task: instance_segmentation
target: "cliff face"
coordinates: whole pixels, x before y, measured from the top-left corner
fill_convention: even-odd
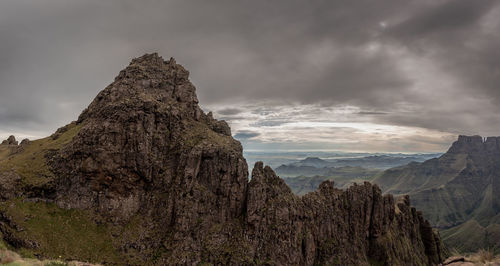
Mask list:
[[[399,265],[409,264],[418,265],[434,264],[441,261],[443,252],[438,235],[433,231],[428,222],[424,221],[420,213],[410,206],[409,198],[405,197],[395,202],[392,195],[383,195],[378,187],[366,182],[362,185],[355,185],[344,191],[334,188],[333,182],[327,180],[321,184],[318,191],[299,197],[294,195],[282,179],[276,176],[270,167],[263,168],[262,163],[257,163],[253,169],[252,178],[249,184],[247,217],[248,229],[253,255],[258,258],[264,258],[287,265],[334,265],[338,264],[347,265],[380,264]]]
[[[184,195],[202,186],[208,190],[203,197],[205,202],[198,209],[210,210],[211,216],[219,222],[237,217],[243,209],[248,172],[240,144],[231,137],[230,129],[225,122],[215,120],[209,115],[205,115],[199,107],[194,87],[188,80],[188,72],[172,59],[165,61],[154,54],[136,59],[118,76],[112,84],[102,91],[81,115],[76,123],[82,125],[80,133],[53,158],[51,166],[59,178],[56,202],[66,208],[100,208],[112,219],[125,221],[145,207],[144,203],[171,204],[160,214],[165,219],[188,219],[199,210],[193,209],[194,214],[180,213],[188,210],[178,205],[184,202],[200,204],[194,195]],[[157,194],[164,194],[168,200],[156,198]],[[216,206],[227,206],[224,210]]]
[[[500,154],[500,137],[490,137],[484,138],[480,136],[468,136],[460,135],[457,141],[454,142],[450,148],[447,153],[452,154],[472,154],[479,155],[496,154],[496,155]]]
[[[114,264],[191,264],[204,262],[230,264],[367,264],[372,263],[425,265],[441,262],[442,254],[439,237],[417,211],[410,207],[408,198],[395,202],[392,196],[382,196],[380,189],[367,183],[344,191],[333,188],[333,183],[324,182],[318,191],[302,197],[294,196],[284,182],[269,168],[257,163],[248,182],[248,171],[240,143],[233,139],[227,123],[214,119],[199,108],[194,86],[188,80],[189,73],[172,59],[165,61],[154,53],[136,59],[116,77],[115,81],[102,91],[75,122],[60,129],[50,137],[26,143],[23,148],[13,151],[11,145],[0,145],[0,236],[14,248],[30,251],[36,256],[86,260]]]

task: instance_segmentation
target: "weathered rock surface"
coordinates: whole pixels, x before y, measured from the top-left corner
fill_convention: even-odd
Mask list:
[[[5,159],[6,170],[0,171],[0,181],[6,179],[3,192],[12,187],[12,194],[4,194],[0,206],[0,231],[13,247],[31,249],[43,257],[55,250],[67,258],[114,264],[193,264],[206,263],[243,265],[249,264],[304,265],[322,264],[365,265],[372,263],[418,265],[438,264],[443,258],[439,236],[405,198],[395,202],[392,196],[382,194],[379,188],[368,183],[342,191],[334,188],[331,182],[322,183],[318,191],[297,198],[272,169],[257,162],[248,183],[248,171],[240,143],[233,139],[228,125],[205,113],[199,108],[194,86],[188,80],[189,72],[172,59],[165,61],[156,54],[148,54],[136,59],[116,77],[115,81],[102,91],[74,123],[60,129],[42,142],[32,141],[20,152]],[[42,217],[52,224],[61,220],[64,230],[72,232],[88,219],[98,226],[105,226],[110,233],[111,251],[117,257],[109,257],[80,252],[70,249],[85,248],[78,243],[60,246],[53,239],[55,233],[43,231],[36,223],[29,222],[34,217]],[[26,170],[23,164],[14,164],[8,159],[38,158],[43,153],[48,169],[43,165],[35,172]],[[107,234],[89,224],[93,234]],[[29,202],[19,213],[15,206],[23,206]],[[58,207],[43,204],[54,201]],[[36,214],[28,214],[31,207]]]
[[[18,145],[18,141],[16,141],[15,137],[12,135],[7,138],[9,139],[7,139],[3,141],[2,141],[1,145]]]
[[[247,212],[248,232],[252,248],[251,253],[254,257],[267,259],[286,265],[310,265],[314,264],[329,265],[361,265],[371,263],[379,263],[393,265],[413,264],[418,265],[435,264],[442,260],[442,252],[438,235],[414,208],[410,207],[409,197],[404,198],[396,203],[391,195],[383,195],[378,187],[367,182],[362,185],[354,185],[345,191],[334,188],[333,182],[327,181],[321,184],[319,190],[301,197],[295,196],[281,178],[276,176],[270,167],[257,163],[253,170],[251,183],[249,183]]]

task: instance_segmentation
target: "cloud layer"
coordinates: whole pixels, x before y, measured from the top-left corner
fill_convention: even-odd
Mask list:
[[[498,1],[425,0],[349,1],[246,1],[240,0],[190,1],[134,1],[18,0],[0,2],[0,137],[11,133],[31,137],[44,136],[77,117],[79,113],[91,100],[132,58],[147,52],[157,51],[166,58],[173,56],[191,72],[191,78],[197,87],[199,98],[205,109],[216,111],[217,117],[229,119],[236,136],[249,148],[340,149],[394,151],[436,151],[446,149],[452,136],[458,134],[500,135],[500,10]]]

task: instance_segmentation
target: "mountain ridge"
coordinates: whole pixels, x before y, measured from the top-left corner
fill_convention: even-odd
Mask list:
[[[455,228],[459,227],[466,228],[476,228],[481,227],[481,231],[486,231],[490,225],[498,225],[500,220],[500,200],[495,196],[500,194],[500,137],[488,137],[460,135],[445,154],[440,157],[420,163],[416,163],[387,170],[376,177],[373,182],[379,184],[386,193],[403,194],[411,194],[413,203],[421,210],[426,218],[436,227],[449,230],[443,232],[450,243],[458,244],[462,251],[475,251],[479,248],[491,248],[500,253],[500,244],[483,240],[479,243],[468,244],[464,249],[457,239],[466,239],[454,232],[459,231],[465,234],[472,234]],[[490,230],[488,234],[498,234]]]
[[[234,264],[276,264],[305,265],[338,263],[368,265],[372,263],[393,264],[410,263],[416,265],[437,264],[443,260],[445,252],[438,235],[410,203],[409,198],[394,199],[391,195],[383,195],[378,186],[367,183],[356,185],[344,191],[334,188],[333,182],[323,182],[318,191],[297,198],[272,169],[260,162],[255,164],[250,182],[241,144],[232,138],[229,126],[223,121],[218,121],[200,109],[194,87],[189,80],[189,72],[171,58],[167,62],[156,54],[147,54],[133,60],[92,102],[76,121],[59,129],[49,137],[27,143],[19,149],[17,145],[0,146],[0,237],[12,248],[37,257],[72,259],[110,264],[192,264],[211,263]]]

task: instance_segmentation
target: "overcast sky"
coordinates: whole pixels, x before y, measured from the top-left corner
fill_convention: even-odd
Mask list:
[[[233,0],[192,1],[36,0],[6,0],[0,2],[0,138],[5,138],[11,134],[21,137],[37,138],[49,135],[59,127],[75,119],[90,102],[133,58],[148,52],[157,52],[166,59],[173,57],[190,71],[202,108],[229,122],[237,139],[241,140],[247,150],[288,150],[404,151],[419,152],[445,151],[458,134],[500,135],[500,1],[486,0],[413,0],[320,1],[266,0],[241,1]]]

